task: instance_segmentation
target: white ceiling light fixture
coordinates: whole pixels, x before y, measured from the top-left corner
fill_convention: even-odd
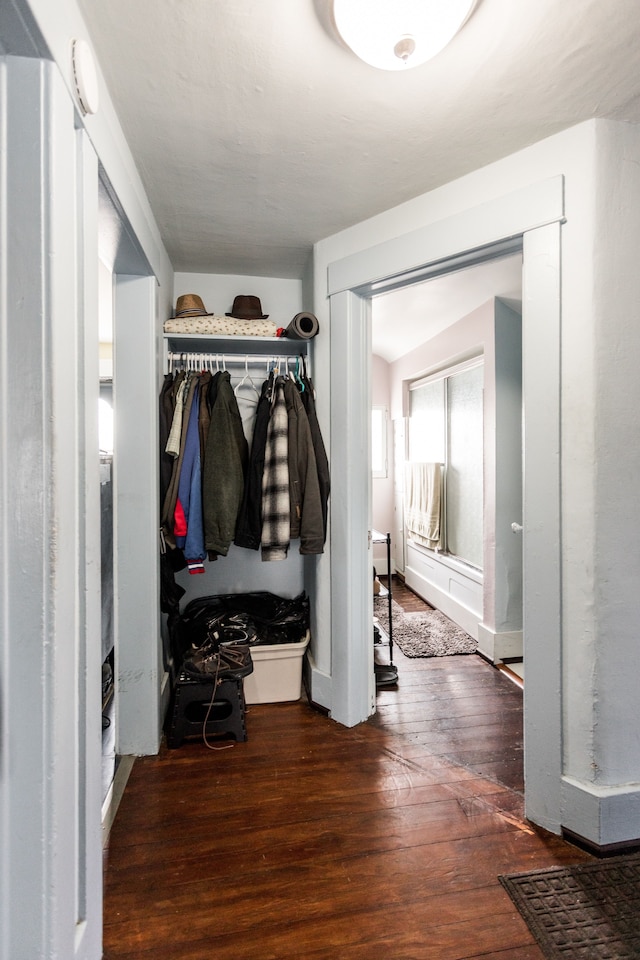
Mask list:
[[[438,54],[453,38],[471,14],[478,0],[333,0],[333,11],[336,28],[344,41],[361,60],[377,68],[389,70],[402,70],[421,65]]]
[[[73,39],[72,44],[72,65],[75,88],[82,111],[85,115],[97,113],[99,104],[99,90],[96,67],[92,52],[87,42],[81,39]]]

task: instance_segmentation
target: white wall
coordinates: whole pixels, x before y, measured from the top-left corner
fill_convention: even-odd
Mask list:
[[[570,576],[572,620],[567,624],[565,695],[572,709],[568,717],[565,756],[567,802],[576,806],[570,827],[578,832],[583,818],[588,817],[594,832],[616,838],[628,836],[640,817],[640,799],[632,796],[627,784],[640,781],[637,720],[633,720],[633,704],[637,697],[636,671],[628,666],[637,663],[640,561],[636,479],[640,468],[637,417],[640,390],[637,363],[640,352],[640,326],[637,322],[640,294],[636,255],[640,242],[640,130],[636,125],[605,123],[596,124],[596,187],[591,200],[597,235],[592,277],[581,279],[585,294],[592,306],[593,322],[591,344],[582,348],[575,362],[564,362],[563,375],[567,397],[564,431],[575,429],[580,441],[591,442],[594,456],[591,468],[572,459],[578,452],[574,444],[565,471],[567,529],[577,531],[584,517],[576,515],[584,483],[576,467],[588,473],[594,508],[590,534],[595,548],[587,557],[580,555],[579,541],[569,536],[566,575]],[[581,363],[594,387],[590,403],[582,405]],[[577,591],[588,580],[590,589],[581,595]],[[580,349],[577,329],[574,344]]]
[[[640,758],[635,744],[635,703],[627,664],[636,658],[632,624],[640,623],[640,593],[635,586],[640,572],[640,557],[634,545],[640,534],[640,517],[629,508],[635,501],[632,479],[638,475],[640,452],[631,424],[632,412],[638,405],[640,385],[632,358],[637,358],[640,327],[632,324],[640,294],[640,277],[631,263],[640,238],[638,164],[640,145],[637,126],[594,120],[575,127],[316,244],[315,251],[316,314],[325,329],[331,324],[326,282],[330,264],[384,248],[384,244],[431,224],[442,254],[460,252],[453,226],[461,215],[475,210],[480,218],[484,205],[558,175],[564,176],[566,221],[561,230],[562,285],[561,290],[561,463],[562,477],[561,648],[555,650],[553,669],[562,671],[562,726],[563,768],[560,807],[550,798],[548,810],[535,814],[602,844],[640,836],[640,807],[635,786],[640,782]],[[541,694],[530,706],[530,723],[558,709],[559,689],[548,681],[549,661],[546,676],[532,674]],[[544,770],[544,748],[539,746],[533,769]],[[322,369],[316,374],[321,393],[329,375]],[[532,603],[546,603],[532,591]]]
[[[263,313],[270,315],[268,319],[285,328],[297,312],[311,309],[311,305],[303,303],[302,280],[280,278],[182,272],[176,272],[174,278],[174,309],[178,296],[191,293],[201,296],[208,312],[222,315],[231,311],[234,297],[238,295],[254,295],[260,297]]]

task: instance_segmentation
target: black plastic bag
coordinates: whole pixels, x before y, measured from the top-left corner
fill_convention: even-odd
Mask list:
[[[174,626],[172,639],[175,655],[182,660],[186,653],[201,646],[206,640],[210,621],[224,613],[246,615],[253,623],[258,643],[264,645],[299,642],[304,639],[310,624],[310,604],[305,592],[292,599],[284,598],[265,591],[218,595],[197,598],[189,602]]]

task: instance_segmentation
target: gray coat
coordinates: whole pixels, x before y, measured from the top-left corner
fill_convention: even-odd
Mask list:
[[[202,491],[205,549],[226,555],[235,534],[236,523],[244,489],[244,479],[248,458],[248,448],[236,399],[230,383],[230,374],[226,370],[219,375],[217,393],[206,439],[204,463],[202,470]]]
[[[291,539],[300,539],[299,553],[304,554],[322,554],[324,549],[324,524],[316,461],[308,418],[296,385],[292,380],[286,378],[284,386],[285,400],[288,414],[290,509],[291,513],[290,532]]]

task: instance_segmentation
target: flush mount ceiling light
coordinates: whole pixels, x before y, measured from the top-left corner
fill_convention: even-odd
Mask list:
[[[377,68],[389,70],[402,70],[422,64],[436,55],[449,43],[472,12],[478,0],[333,0],[333,11],[336,28],[344,41],[361,60]]]
[[[72,61],[73,75],[76,91],[83,114],[96,114],[99,104],[99,89],[95,62],[89,45],[83,39],[73,39],[72,44]]]

